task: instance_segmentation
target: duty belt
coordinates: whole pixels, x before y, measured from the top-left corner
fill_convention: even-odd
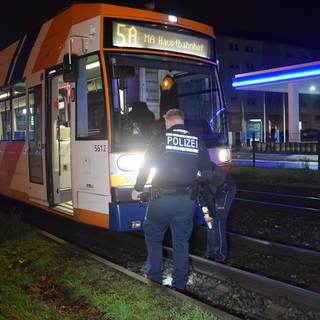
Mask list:
[[[160,191],[160,195],[170,195],[181,194],[185,194],[189,193],[189,187],[174,187],[170,188],[160,188],[159,193]]]

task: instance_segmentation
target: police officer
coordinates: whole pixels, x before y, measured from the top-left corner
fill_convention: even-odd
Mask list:
[[[227,258],[228,245],[227,244],[226,225],[228,216],[237,190],[235,182],[231,174],[226,172],[220,167],[213,163],[212,173],[210,177],[205,178],[203,190],[203,197],[204,203],[208,210],[204,210],[204,218],[208,225],[207,238],[207,245],[205,255],[206,258],[220,262],[224,262]]]
[[[211,164],[208,152],[204,144],[198,137],[191,134],[184,125],[184,115],[180,109],[169,109],[164,116],[166,132],[154,137],[145,153],[144,162],[139,171],[132,195],[132,200],[138,200],[152,168],[156,170],[152,183],[151,200],[148,207],[144,225],[145,240],[147,247],[148,254],[146,268],[148,278],[159,283],[163,281],[162,266],[163,261],[162,244],[165,233],[170,226],[173,246],[173,263],[172,286],[178,289],[185,289],[188,278],[189,258],[189,240],[193,227],[194,200],[190,198],[189,188],[194,182],[198,171],[211,170]]]

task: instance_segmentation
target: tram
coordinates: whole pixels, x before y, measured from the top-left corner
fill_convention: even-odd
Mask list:
[[[138,169],[143,160],[143,153],[152,135],[157,133],[163,126],[162,115],[170,108],[181,108],[185,115],[187,125],[203,137],[208,146],[211,160],[222,165],[228,165],[231,156],[228,144],[226,107],[219,78],[213,27],[198,22],[157,12],[107,4],[84,4],[78,3],[71,6],[0,52],[0,194],[69,218],[75,221],[117,231],[141,230],[146,208],[131,200],[131,193]]]

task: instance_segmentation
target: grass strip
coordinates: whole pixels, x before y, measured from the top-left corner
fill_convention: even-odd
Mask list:
[[[84,319],[88,320],[101,319],[114,320],[128,319],[132,320],[139,319],[147,320],[162,319],[176,319],[180,320],[189,319],[218,319],[213,315],[188,302],[183,302],[175,297],[161,293],[157,288],[143,284],[76,252],[72,253],[59,245],[43,238],[30,226],[21,222],[18,216],[6,216],[0,227],[0,320],[27,320]]]
[[[253,167],[245,166],[231,166],[230,171],[235,178],[238,184],[244,184],[254,186],[264,185],[275,186],[279,186],[286,187],[286,186],[306,188],[318,188],[320,181],[320,171],[318,171],[307,169],[302,169],[274,168]]]

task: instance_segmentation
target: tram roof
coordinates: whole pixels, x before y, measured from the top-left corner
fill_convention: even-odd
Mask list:
[[[288,92],[288,82],[294,82],[297,84],[298,92],[306,94],[320,94],[320,61],[313,61],[315,62],[287,66],[248,73],[238,74],[232,79],[232,87],[241,90],[247,90],[271,92],[280,92],[284,93]]]

